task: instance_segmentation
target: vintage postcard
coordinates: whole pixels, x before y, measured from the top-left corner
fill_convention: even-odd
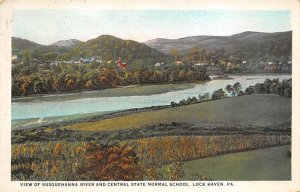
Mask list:
[[[1,173],[0,191],[146,191],[273,191],[299,191],[299,154],[297,120],[299,114],[298,83],[296,74],[299,67],[299,60],[297,54],[299,50],[299,2],[274,0],[264,1],[223,1],[219,2],[197,1],[137,1],[67,1],[42,1],[36,4],[30,1],[3,1],[1,7]]]

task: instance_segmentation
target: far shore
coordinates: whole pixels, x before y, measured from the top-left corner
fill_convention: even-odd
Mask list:
[[[103,97],[110,97],[133,96],[139,96],[159,94],[175,91],[183,90],[193,88],[196,84],[203,83],[203,81],[197,81],[195,82],[190,82],[167,84],[154,84],[136,85],[132,85],[121,87],[107,89],[86,91],[79,92],[65,93],[48,94],[42,95],[32,95],[24,97],[13,97],[11,102],[19,102],[42,101],[65,100],[69,100],[86,98]]]
[[[174,91],[178,91],[193,88],[197,84],[204,83],[207,81],[195,81],[191,82],[177,82],[173,83],[153,84],[140,84],[124,86],[113,88],[98,90],[86,90],[70,92],[54,93],[35,95],[22,96],[12,97],[12,102],[29,102],[33,101],[38,102],[42,101],[65,100],[69,100],[86,98],[101,97],[110,97],[133,96],[140,96],[160,94],[169,92]],[[234,79],[235,76],[259,76],[263,75],[267,76],[276,75],[280,76],[281,75],[292,75],[289,73],[279,73],[281,74],[273,73],[236,73],[232,74],[226,73],[222,75],[225,75],[229,77],[224,80],[230,79]],[[223,80],[225,79],[219,78],[211,78],[211,80]],[[219,75],[213,75],[210,77],[216,77]]]

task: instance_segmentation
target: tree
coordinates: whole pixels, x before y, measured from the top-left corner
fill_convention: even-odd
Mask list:
[[[141,71],[135,71],[132,76],[132,77],[134,80],[134,82],[138,84],[141,83],[142,79],[142,75]]]
[[[172,48],[169,52],[169,53],[173,58],[174,59],[174,63],[179,59],[180,55],[180,51],[174,48]]]
[[[191,63],[202,62],[206,62],[209,58],[208,59],[208,54],[206,50],[205,49],[197,48],[199,47],[194,47],[190,49],[188,49],[190,50],[186,53],[185,58],[186,61]]]
[[[241,91],[242,89],[242,87],[240,83],[238,82],[236,82],[233,86],[233,87],[237,93]]]
[[[154,81],[156,82],[160,82],[162,78],[162,76],[160,72],[160,70],[159,72],[158,70],[154,72]]]
[[[187,73],[187,79],[188,81],[192,81],[196,80],[197,75],[195,74],[197,73],[191,70]]]
[[[85,85],[87,89],[91,90],[91,88],[92,90],[94,86],[93,81],[89,80],[88,80]]]
[[[178,74],[178,79],[182,81],[185,80],[186,80],[186,74],[185,70],[181,70]]]
[[[74,79],[69,79],[67,82],[66,86],[68,90],[72,90],[75,89],[76,86],[75,83]]]
[[[112,180],[121,180],[125,181],[136,180],[142,180],[144,173],[144,171],[138,162],[138,159],[135,154],[133,148],[129,147],[125,145],[115,146],[108,146],[100,145],[96,143],[90,143],[87,145],[86,156],[86,163],[80,168],[78,172],[78,176],[80,180],[103,180],[107,181]]]
[[[32,56],[32,52],[30,50],[26,49],[23,54],[23,61],[25,64],[29,64],[30,61]]]
[[[135,60],[129,65],[130,69],[134,71],[139,70],[144,70],[145,68],[144,61],[141,59],[137,59]]]

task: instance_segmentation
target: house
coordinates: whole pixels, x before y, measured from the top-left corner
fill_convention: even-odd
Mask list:
[[[59,62],[51,62],[50,65],[52,66],[56,65],[57,67],[58,63]]]
[[[229,62],[228,61],[226,68],[228,70],[234,69],[238,67],[237,64]]]
[[[94,61],[101,64],[103,62],[103,58],[100,56],[94,56],[92,57],[93,61]]]
[[[155,65],[155,67],[159,67],[163,64],[159,63],[155,63],[154,67]]]
[[[85,58],[81,57],[79,60],[80,63],[90,63],[94,61],[94,57],[92,57],[89,59],[90,58]]]
[[[193,65],[198,66],[205,66],[207,64],[205,63],[196,63]]]
[[[183,61],[176,61],[176,65],[183,65]]]
[[[73,61],[71,60],[67,61],[64,61],[64,63],[69,64],[73,63]],[[76,62],[74,62],[74,63],[75,63]],[[79,63],[79,62],[78,61],[78,63]]]
[[[18,59],[18,56],[16,55],[12,55],[11,60],[14,61]]]

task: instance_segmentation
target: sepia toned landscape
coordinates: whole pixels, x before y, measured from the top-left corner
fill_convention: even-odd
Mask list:
[[[209,181],[214,180],[257,181],[262,180],[266,181],[291,180],[292,52],[292,33],[288,24],[290,12],[286,11],[181,11],[107,11],[95,10],[83,16],[69,10],[64,12],[58,11],[19,10],[15,12],[12,39],[11,120],[11,181],[121,181],[164,180],[177,181],[182,180]],[[27,40],[21,31],[29,30],[24,23],[34,26],[38,24],[43,30],[47,26],[39,23],[39,19],[31,20],[33,16],[41,15],[51,23],[60,23],[60,20],[49,20],[50,16],[55,15],[65,21],[64,25],[75,24],[81,21],[68,20],[69,16],[89,19],[100,26],[88,28],[88,24],[80,23],[87,28],[77,29],[83,34],[91,34],[92,38],[73,39],[77,33],[68,31],[70,39],[61,40],[59,35],[49,34],[49,40],[41,33],[39,39],[34,40],[34,33]],[[227,32],[231,35],[217,33],[226,15],[226,22],[233,25],[238,16],[242,22],[248,22],[249,16],[269,25],[272,31],[266,25],[250,24],[249,27]],[[151,39],[135,39],[127,32],[136,27],[132,33],[144,33],[146,38],[162,34]],[[179,30],[181,25],[191,27],[175,39],[172,35]],[[218,20],[212,28],[207,23],[212,22],[212,18]],[[205,25],[206,29],[195,27],[195,23]],[[113,27],[127,26],[118,31]],[[157,30],[147,30],[147,24]],[[52,39],[58,39],[53,43],[45,43]],[[166,25],[164,30],[156,26]],[[275,22],[277,17],[283,19]],[[173,37],[168,38],[165,33]]]

